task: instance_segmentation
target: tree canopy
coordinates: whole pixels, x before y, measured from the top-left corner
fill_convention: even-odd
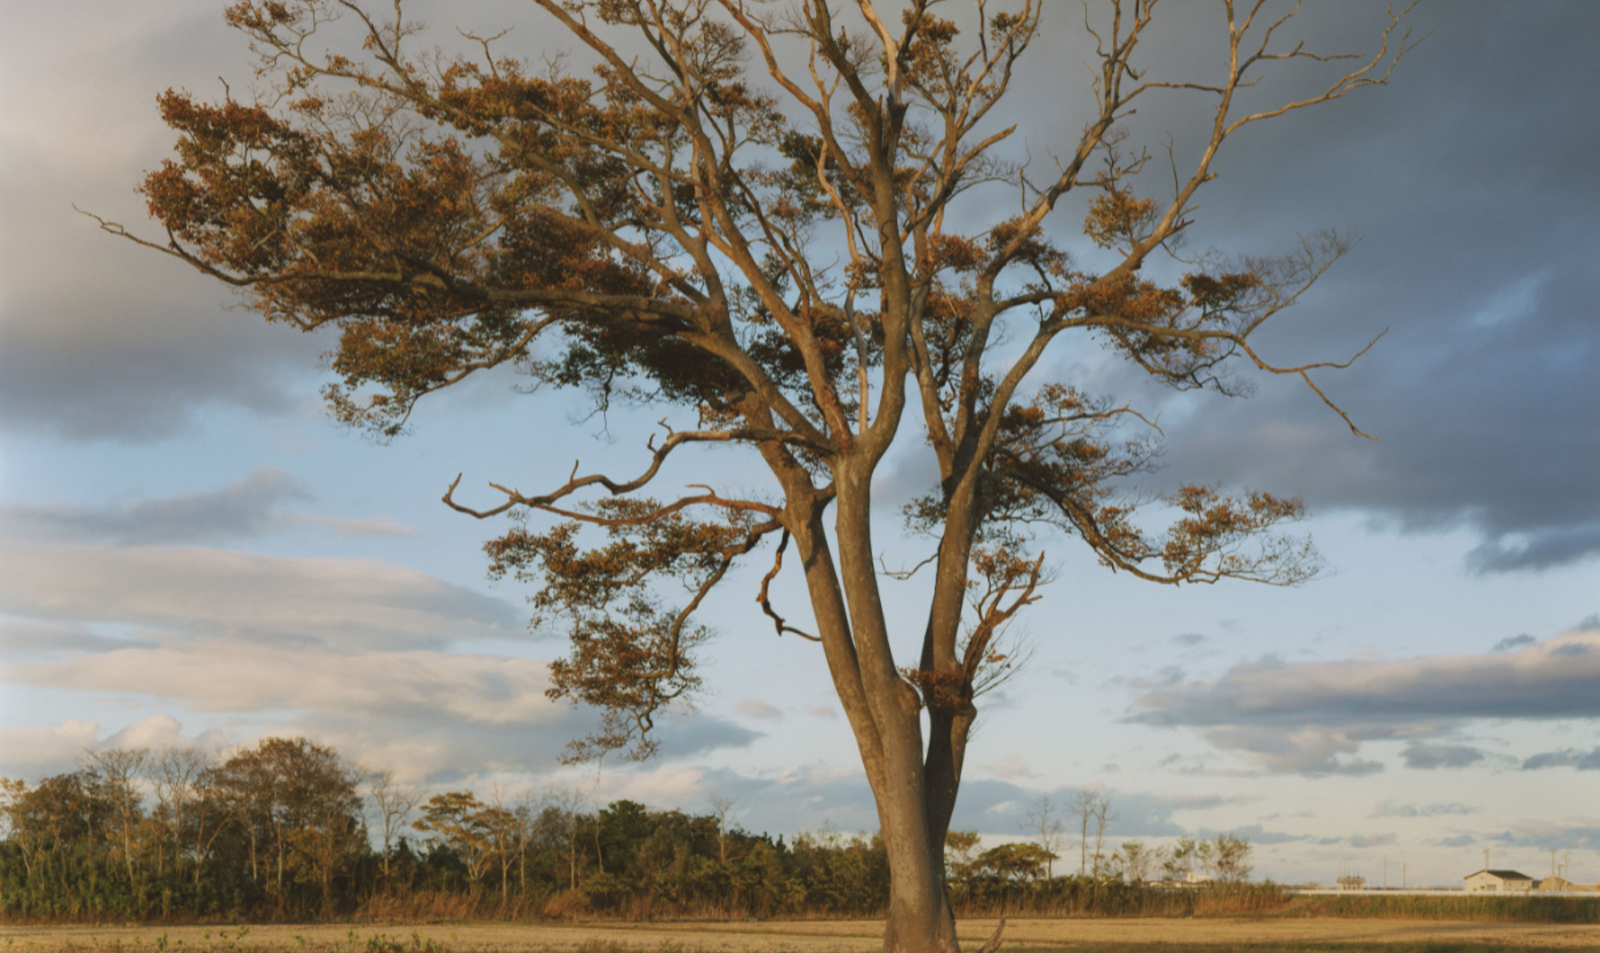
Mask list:
[[[1375,53],[1359,58],[1315,51],[1287,39],[1296,10],[1224,0],[1213,10],[1221,58],[1203,78],[1171,77],[1141,57],[1162,3],[1109,0],[1082,13],[1094,52],[1081,94],[1094,110],[1073,146],[1050,162],[1025,163],[1003,106],[1039,39],[1043,3],[797,0],[533,0],[538,30],[578,49],[539,61],[507,52],[516,35],[473,36],[460,56],[430,48],[398,2],[381,14],[352,0],[243,0],[225,14],[258,53],[256,99],[208,103],[176,90],[158,98],[178,151],[141,185],[167,240],[137,239],[237,288],[269,321],[337,333],[327,397],[341,420],[384,436],[400,434],[417,400],[491,367],[517,366],[538,384],[584,390],[601,410],[622,401],[667,415],[633,477],[578,472],[536,494],[499,486],[495,506],[444,501],[479,518],[510,514],[514,527],[488,545],[492,572],[533,582],[536,614],[569,630],[573,651],[552,666],[553,694],[604,708],[608,719],[574,753],[648,755],[659,710],[698,688],[696,612],[735,564],[771,541],[759,603],[776,631],[819,641],[875,795],[894,878],[886,949],[954,949],[941,852],[980,690],[1006,662],[994,639],[1045,580],[1037,536],[1055,530],[1083,542],[1107,568],[1157,583],[1302,582],[1317,569],[1310,545],[1278,530],[1304,512],[1296,498],[1191,485],[1152,499],[1133,488],[1159,449],[1138,407],[1039,373],[1062,348],[1109,349],[1169,388],[1244,394],[1236,367],[1299,376],[1342,417],[1309,373],[1342,362],[1274,363],[1251,340],[1351,246],[1348,234],[1317,231],[1275,258],[1191,253],[1202,187],[1218,175],[1218,152],[1239,129],[1386,82],[1410,35],[1391,14]],[[893,656],[874,555],[872,477],[894,442],[913,428],[936,462],[941,482],[906,511],[908,526],[931,537],[934,582],[917,659]],[[690,449],[731,445],[750,450],[771,476],[767,491],[733,497],[708,481],[681,495],[650,495],[665,460]],[[1183,96],[1212,117],[1205,136],[1155,163],[1122,126],[1138,105],[1158,94]],[[1241,95],[1281,67],[1336,64],[1311,94],[1245,110]],[[794,547],[810,613],[774,607],[768,588]],[[685,583],[688,598],[669,604],[662,580]]]

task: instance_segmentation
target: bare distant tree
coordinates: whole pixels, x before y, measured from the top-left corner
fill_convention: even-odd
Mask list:
[[[726,852],[725,848],[726,834],[726,819],[729,812],[736,800],[720,794],[712,794],[709,799],[718,822],[718,834],[719,862],[726,864]]]
[[[1034,839],[1046,854],[1046,880],[1053,879],[1053,861],[1056,857],[1064,824],[1057,812],[1058,808],[1047,795],[1042,795],[1031,804],[1022,825],[1023,829],[1035,834]]]
[[[366,778],[371,811],[383,838],[383,872],[386,879],[390,876],[390,862],[393,840],[406,825],[410,816],[425,797],[426,792],[418,786],[398,783],[391,771],[369,772]]]
[[[1088,870],[1088,852],[1089,829],[1097,796],[1090,791],[1081,791],[1073,797],[1070,806],[1071,816],[1078,821],[1080,829],[1080,876],[1086,875]]]
[[[1253,848],[1251,844],[1244,838],[1228,834],[1218,835],[1214,842],[1214,864],[1218,880],[1225,883],[1241,883],[1247,880],[1254,867],[1247,862]]]
[[[1096,881],[1099,878],[1104,860],[1103,846],[1104,836],[1107,826],[1110,822],[1116,819],[1116,815],[1111,811],[1109,798],[1101,794],[1092,805],[1092,818],[1095,834],[1092,874]]]
[[[201,787],[205,772],[214,765],[215,759],[210,753],[192,745],[165,747],[147,766],[148,776],[155,790],[158,819],[170,836],[177,852],[181,853],[185,829],[200,811]],[[157,857],[157,878],[164,873],[165,850],[163,846]]]
[[[578,822],[581,810],[588,799],[584,793],[573,788],[552,785],[546,791],[543,798],[545,809],[541,814],[541,820],[547,823],[553,822],[559,826],[566,840],[569,865],[569,889],[577,889],[577,853]]]

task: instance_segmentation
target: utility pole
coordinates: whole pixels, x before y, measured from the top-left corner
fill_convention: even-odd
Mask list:
[[[1483,848],[1485,868],[1486,872],[1489,868],[1490,858],[1490,848]]]
[[[1407,863],[1403,861],[1402,866],[1402,890],[1406,889],[1407,885]]]
[[[1386,853],[1383,857],[1383,889],[1388,890],[1387,873],[1387,856]]]

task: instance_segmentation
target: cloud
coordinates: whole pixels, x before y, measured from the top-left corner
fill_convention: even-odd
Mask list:
[[[176,262],[106,235],[72,208],[75,203],[148,232],[143,204],[132,187],[170,148],[173,134],[160,123],[152,98],[160,89],[189,87],[222,73],[238,77],[245,53],[243,39],[224,25],[221,17],[175,0],[153,0],[136,10],[66,0],[49,8],[7,18],[8,99],[0,139],[6,173],[0,177],[0,207],[7,209],[7,225],[0,229],[0,325],[5,328],[5,347],[0,348],[0,427],[36,429],[70,438],[143,442],[183,433],[204,407],[242,407],[265,414],[281,414],[295,406],[290,394],[314,373],[323,342],[268,325],[257,316],[228,312],[230,294]],[[72,42],[63,42],[65,25],[72,24]]]
[[[102,635],[79,623],[28,619],[0,619],[0,650],[8,654],[30,654],[68,652],[100,652],[135,646],[150,647],[157,644],[147,639],[131,639]]]
[[[1554,767],[1572,767],[1578,770],[1600,770],[1600,745],[1587,753],[1571,748],[1537,754],[1526,759],[1522,764],[1522,770],[1536,770]]]
[[[48,662],[7,666],[5,678],[12,682],[57,689],[130,694],[180,702],[189,711],[213,713],[311,711],[365,718],[382,717],[483,725],[537,725],[558,719],[563,708],[543,695],[549,684],[547,664],[538,660],[416,650],[343,652],[315,646],[277,646],[226,638],[204,638],[189,642],[164,637],[156,648],[130,648]]]
[[[1356,848],[1366,848],[1391,845],[1398,843],[1397,835],[1393,833],[1384,833],[1371,835],[1353,835],[1347,839],[1350,846]]]
[[[1487,756],[1480,748],[1464,745],[1452,745],[1412,742],[1400,753],[1407,766],[1414,769],[1427,770],[1442,768],[1462,768],[1482,760]]]
[[[1136,698],[1126,721],[1151,725],[1196,727],[1211,745],[1250,754],[1271,772],[1370,774],[1380,766],[1353,758],[1363,742],[1407,738],[1411,745],[1402,753],[1409,765],[1420,768],[1459,767],[1482,759],[1483,751],[1467,746],[1423,743],[1419,738],[1444,732],[1465,720],[1475,718],[1551,719],[1600,717],[1600,694],[1592,689],[1600,678],[1600,633],[1576,630],[1511,652],[1385,660],[1290,663],[1271,657],[1234,667],[1218,679],[1158,687]]]
[[[1298,835],[1268,830],[1258,823],[1246,826],[1224,830],[1205,828],[1200,829],[1196,836],[1202,839],[1211,839],[1224,834],[1243,839],[1254,845],[1272,845],[1307,841],[1313,839],[1308,835]]]
[[[1530,634],[1520,634],[1514,637],[1507,637],[1496,643],[1490,651],[1495,652],[1503,652],[1515,650],[1524,646],[1534,644],[1537,640]]]
[[[1568,527],[1544,527],[1532,532],[1518,535],[1524,537],[1512,542],[1505,536],[1487,541],[1467,554],[1467,566],[1478,574],[1526,570],[1537,570],[1564,565],[1592,558],[1600,551],[1600,521]]]
[[[12,538],[33,538],[64,542],[105,542],[120,546],[202,544],[257,537],[286,531],[302,524],[322,525],[343,535],[414,535],[414,531],[384,517],[355,520],[284,513],[277,507],[285,501],[310,497],[287,472],[277,468],[261,468],[247,478],[215,490],[141,501],[124,507],[85,507],[62,504],[30,506],[0,503],[0,531]]]
[[[764,702],[752,698],[738,702],[733,707],[735,712],[749,717],[772,720],[780,719],[784,716],[782,711]]]
[[[93,508],[64,505],[26,506],[0,503],[0,527],[10,536],[39,537],[63,541],[103,541],[121,545],[202,543],[257,536],[284,530],[292,520],[275,510],[280,501],[307,496],[284,470],[267,467],[242,480],[212,491],[144,501],[122,508]]]
[[[1453,815],[1463,815],[1477,813],[1479,809],[1460,803],[1436,803],[1419,806],[1415,804],[1397,804],[1391,800],[1385,800],[1375,807],[1368,816],[1373,818],[1392,817],[1408,818]]]
[[[1437,846],[1456,848],[1473,846],[1478,843],[1478,839],[1474,835],[1465,833],[1429,842]]]
[[[1370,729],[1364,733],[1311,727],[1285,730],[1276,726],[1222,725],[1204,729],[1201,736],[1218,749],[1248,752],[1270,772],[1304,774],[1310,776],[1342,775],[1362,776],[1383,771],[1383,764],[1352,757],[1363,741],[1389,734],[1384,728]]]
[[[1014,754],[1006,756],[998,762],[991,762],[982,766],[984,770],[999,778],[1007,780],[1022,777],[1033,777],[1035,773],[1023,758]]]
[[[1578,823],[1561,823],[1539,820],[1524,821],[1498,834],[1492,835],[1492,839],[1502,846],[1530,848],[1543,852],[1558,844],[1565,849],[1580,850],[1600,850],[1600,817],[1571,818]]]
[[[1593,87],[1596,70],[1564,30],[1600,27],[1600,10],[1546,7],[1529,19],[1503,17],[1490,3],[1457,4],[1419,52],[1399,66],[1394,84],[1352,109],[1317,113],[1319,152],[1301,151],[1280,126],[1273,150],[1232,156],[1231,177],[1258,197],[1228,209],[1209,199],[1207,225],[1222,220],[1259,245],[1286,232],[1281,210],[1292,205],[1296,221],[1356,222],[1366,238],[1262,338],[1270,353],[1285,361],[1343,359],[1384,330],[1393,329],[1347,371],[1321,373],[1316,383],[1382,444],[1359,441],[1297,380],[1264,381],[1256,401],[1201,401],[1202,414],[1169,429],[1169,473],[1302,495],[1317,513],[1337,508],[1384,515],[1410,531],[1469,526],[1484,543],[1471,564],[1478,572],[1537,571],[1593,559],[1600,546],[1600,441],[1591,422],[1600,418],[1600,390],[1592,386],[1594,355],[1600,352],[1600,324],[1592,319],[1600,282],[1585,224],[1600,212],[1600,195],[1581,158],[1600,152],[1600,103],[1569,95],[1549,114],[1515,105],[1548,85],[1480,65],[1508,56],[1567,57],[1573,89]],[[1382,154],[1407,171],[1374,183],[1363,161]],[[1516,146],[1547,126],[1561,128],[1526,154]],[[1501,143],[1476,150],[1486,125],[1496,129]],[[1516,168],[1527,179],[1505,184],[1496,169]],[[1349,3],[1345,28],[1369,7]]]
[[[96,742],[100,726],[93,721],[74,719],[49,727],[31,728],[13,728],[0,726],[0,771],[7,777],[32,778],[71,771],[81,755]]]
[[[71,544],[0,542],[0,611],[47,621],[82,623],[122,623],[189,637],[209,636],[271,644],[312,643],[348,649],[365,646],[405,649],[438,648],[457,640],[527,638],[522,613],[508,602],[465,589],[415,570],[370,560],[322,558],[290,559],[195,547],[107,547]]]

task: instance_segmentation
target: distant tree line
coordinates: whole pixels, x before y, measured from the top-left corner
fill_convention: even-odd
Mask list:
[[[330,748],[301,739],[270,738],[223,759],[195,748],[115,749],[88,753],[73,772],[45,778],[35,785],[0,779],[0,915],[9,920],[187,919],[208,918],[275,920],[354,916],[657,917],[688,916],[765,917],[779,915],[879,916],[888,900],[888,859],[880,838],[823,830],[785,839],[749,833],[728,822],[732,801],[715,797],[711,814],[656,811],[626,799],[589,811],[581,793],[565,788],[510,799],[501,790],[429,792],[357,768]],[[1103,856],[1096,842],[1093,861],[1076,875],[1051,876],[1059,832],[1045,800],[1041,837],[982,850],[975,832],[952,832],[946,844],[951,898],[964,915],[1002,911],[1067,912],[1147,906],[1151,879],[1242,883],[1248,875],[1249,844],[1230,836],[1155,850],[1132,841]]]

